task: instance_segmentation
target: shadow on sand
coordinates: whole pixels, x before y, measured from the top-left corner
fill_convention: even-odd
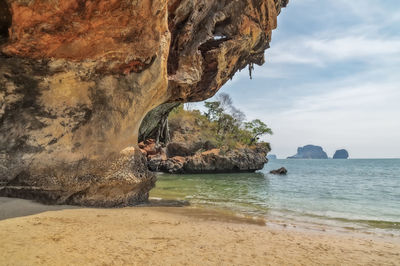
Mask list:
[[[82,206],[60,205],[46,205],[29,200],[14,198],[0,197],[0,220],[8,219],[18,217],[27,216],[49,211],[55,211],[69,209],[75,209],[88,208]],[[139,207],[181,207],[190,205],[188,201],[170,200],[152,199],[147,202],[136,206]]]

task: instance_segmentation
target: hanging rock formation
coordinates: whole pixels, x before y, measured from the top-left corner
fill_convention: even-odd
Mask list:
[[[197,101],[209,98],[239,70],[247,66],[264,63],[264,51],[268,46],[280,9],[287,4],[287,0],[143,0],[135,1],[113,0],[0,0],[0,195],[32,198],[50,203],[64,203],[97,206],[121,206],[145,201],[155,182],[155,177],[146,168],[144,159],[137,147],[139,127],[144,117],[149,111],[163,103]]]

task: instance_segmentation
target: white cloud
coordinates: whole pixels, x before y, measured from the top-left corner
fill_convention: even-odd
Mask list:
[[[369,38],[365,36],[347,36],[342,38],[322,39],[313,39],[304,41],[303,46],[312,53],[318,55],[326,60],[334,61],[341,60],[363,59],[372,58],[382,59],[382,56],[391,56],[391,60],[400,58],[400,39],[381,39]]]
[[[349,60],[361,60],[370,63],[382,62],[383,60],[391,62],[400,61],[400,39],[394,38],[390,39],[386,39],[374,37],[347,35],[349,36],[332,36],[329,38],[320,38],[316,36],[300,37],[292,38],[284,42],[281,42],[266,52],[267,64],[298,64],[309,65],[319,67],[325,66],[330,63],[334,63]],[[271,68],[271,66],[265,66],[265,68]]]
[[[285,15],[285,9],[279,20],[291,21],[290,26],[299,27],[300,31],[282,28],[282,22],[272,38],[271,48],[266,51],[266,65],[256,68],[253,76],[256,83],[250,83],[247,70],[235,76],[224,91],[232,94],[235,104],[246,113],[248,119],[260,118],[272,128],[275,134],[264,138],[272,143],[273,152],[282,158],[294,154],[298,146],[314,144],[323,146],[330,156],[337,148],[347,148],[352,157],[400,157],[400,34],[398,26],[400,21],[400,5],[395,0],[388,0],[384,3],[379,0],[298,0],[290,3],[288,10],[293,16]],[[304,15],[312,18],[303,20]],[[336,24],[332,19],[338,19]]]
[[[359,110],[363,108],[370,110],[374,108],[378,108],[383,107],[387,108],[389,103],[394,104],[394,108],[398,106],[398,102],[393,102],[393,100],[400,100],[400,90],[399,86],[391,83],[364,83],[366,84],[354,85],[348,85],[345,87],[337,87],[333,89],[327,89],[330,92],[313,95],[304,96],[297,99],[292,108],[284,113],[285,115],[290,114],[299,114],[304,115],[305,113],[322,112],[326,111],[331,112],[337,112],[343,110],[349,111],[350,110]],[[398,108],[400,112],[400,104]]]
[[[329,89],[326,92],[299,97],[288,110],[270,115],[267,122],[275,131],[275,135],[267,138],[272,142],[276,153],[285,157],[295,153],[295,147],[310,144],[322,145],[331,154],[338,148],[348,148],[354,157],[400,157],[400,143],[399,139],[400,125],[400,103],[400,90],[398,83],[385,82],[377,83],[366,82],[358,85],[339,87],[338,83],[328,85],[336,90]],[[252,113],[257,117],[261,113]]]

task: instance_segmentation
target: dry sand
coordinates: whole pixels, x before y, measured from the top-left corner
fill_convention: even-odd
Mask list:
[[[325,232],[303,231],[257,225],[257,220],[250,223],[246,219],[217,215],[213,212],[200,210],[189,207],[180,208],[174,207],[144,207],[142,208],[105,209],[74,209],[46,212],[30,216],[7,219],[0,221],[0,265],[318,265],[322,264],[337,265],[400,265],[400,243],[393,239],[381,239],[370,236],[363,237],[352,234],[333,234]]]

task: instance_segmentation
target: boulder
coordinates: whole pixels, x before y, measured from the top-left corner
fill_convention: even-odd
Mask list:
[[[202,146],[194,147],[194,145],[189,145],[192,143],[182,142],[170,142],[172,143],[168,143],[166,148],[168,157],[181,156],[185,157],[186,156],[190,156],[194,155],[199,148]]]
[[[287,173],[287,169],[283,167],[280,168],[275,170],[272,170],[268,173],[272,174],[277,175],[286,175]]]
[[[186,158],[185,157],[177,156],[170,158],[165,158],[161,156],[150,156],[152,157],[148,157],[148,166],[151,171],[155,172],[176,173],[180,173],[178,174],[184,173],[183,167],[186,160]]]

